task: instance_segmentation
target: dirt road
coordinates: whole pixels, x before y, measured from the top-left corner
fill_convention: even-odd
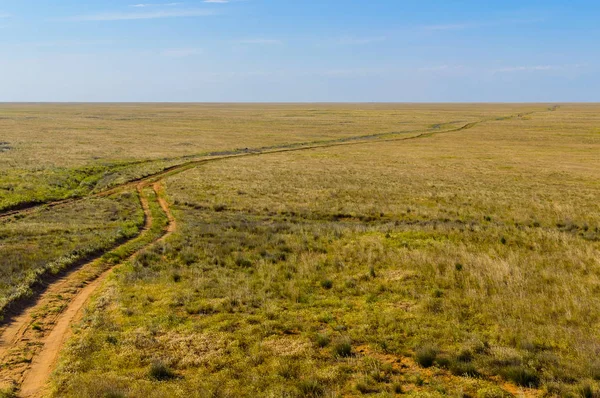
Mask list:
[[[15,390],[20,397],[44,397],[47,382],[58,358],[59,353],[71,332],[71,325],[82,317],[86,302],[112,271],[112,267],[107,268],[101,258],[84,265],[75,271],[51,284],[32,306],[16,317],[12,318],[0,332],[0,388]],[[176,230],[176,222],[170,211],[168,203],[162,196],[162,186],[158,182],[151,185],[156,194],[158,203],[168,218],[168,225],[161,236],[134,253],[130,258],[148,247],[165,238]],[[137,188],[145,215],[145,224],[140,235],[147,233],[152,228],[153,220],[148,201],[142,193],[147,184],[139,184]]]

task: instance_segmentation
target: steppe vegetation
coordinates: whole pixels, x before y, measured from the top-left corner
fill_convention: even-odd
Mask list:
[[[80,262],[102,254],[109,249],[134,237],[143,223],[143,215],[136,196],[129,193],[124,193],[106,198],[100,198],[74,204],[64,207],[15,218],[9,222],[0,222],[0,238],[2,242],[0,249],[0,311],[4,310],[5,306],[11,302],[26,295],[30,286],[42,275],[48,273],[56,274],[67,269]]]
[[[230,397],[445,396],[468,397],[551,396],[592,397],[600,395],[600,175],[600,115],[598,105],[346,105],[252,105],[78,106],[28,107],[16,105],[2,108],[0,123],[19,124],[10,117],[54,118],[54,129],[46,119],[26,119],[32,136],[0,137],[11,149],[1,153],[3,173],[23,185],[24,202],[87,195],[192,159],[247,152],[246,148],[303,148],[298,143],[335,144],[314,149],[262,154],[198,164],[163,176],[163,189],[179,227],[168,239],[142,247],[141,253],[119,265],[95,295],[65,348],[52,379],[51,395],[59,397]],[[14,236],[22,231],[35,231],[30,236],[38,270],[76,250],[108,250],[122,235],[136,236],[145,221],[134,190],[125,190],[3,220],[2,251],[17,258],[24,253]],[[98,178],[84,190],[42,191],[29,190],[17,176],[36,172],[44,182],[49,172],[99,167]],[[72,141],[64,160],[49,155],[60,150],[56,141],[39,133],[43,130]],[[154,230],[164,229],[166,222],[152,199],[159,222]],[[91,126],[107,127],[102,134],[90,133]],[[15,272],[2,262],[3,276]],[[13,170],[5,165],[29,159]],[[7,189],[4,203],[15,203]],[[48,157],[33,167],[35,156]],[[96,184],[104,178],[120,182]]]
[[[5,104],[0,111],[0,154],[0,210],[16,209],[30,204],[81,196],[106,189],[130,180],[143,177],[193,158],[209,155],[214,152],[331,140],[382,133],[408,134],[429,129],[433,131],[460,123],[502,116],[536,108],[532,106],[519,108],[511,105],[475,108],[466,106],[454,106],[450,108],[439,106],[423,109],[408,106],[399,108],[389,105],[211,105],[200,106],[190,105],[43,105]]]

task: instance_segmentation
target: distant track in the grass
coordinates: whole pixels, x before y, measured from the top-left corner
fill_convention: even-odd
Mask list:
[[[437,135],[462,131],[469,129],[486,122],[507,120],[526,117],[538,113],[555,111],[560,107],[556,105],[542,110],[516,114],[504,117],[491,118],[467,123],[460,127],[446,130],[441,130],[434,128],[422,130],[420,134],[410,136],[394,137],[394,136],[419,133],[419,131],[392,132],[348,137],[337,139],[309,142],[284,144],[259,148],[251,148],[211,152],[205,155],[191,155],[175,158],[158,160],[191,159],[204,156],[200,159],[192,160],[166,168],[159,172],[112,187],[103,191],[83,196],[53,201],[43,202],[24,203],[11,210],[0,213],[0,220],[6,219],[15,216],[28,214],[40,209],[57,207],[96,197],[104,197],[133,187],[142,182],[154,182],[170,175],[179,173],[203,164],[227,159],[262,155],[315,149],[348,145],[359,145],[376,142],[407,141],[430,137]],[[149,163],[150,161],[143,161],[143,163]]]
[[[43,397],[48,379],[56,363],[59,353],[70,333],[70,327],[74,321],[81,317],[83,308],[93,293],[107,277],[115,265],[106,267],[99,259],[85,264],[52,284],[40,295],[32,306],[26,309],[18,316],[10,320],[0,331],[0,387],[17,390],[19,397]],[[141,190],[151,185],[155,193],[158,204],[168,219],[167,226],[161,235],[137,250],[121,263],[132,258],[143,250],[164,239],[176,230],[176,222],[170,210],[167,202],[162,196],[162,188],[159,182],[153,184],[141,183],[136,186],[145,215],[145,224],[139,237],[151,230],[154,222],[149,203]]]

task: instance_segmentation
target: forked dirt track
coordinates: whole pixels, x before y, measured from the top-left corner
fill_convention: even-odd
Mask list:
[[[42,397],[46,392],[47,382],[58,358],[59,353],[70,333],[72,324],[79,319],[86,304],[94,292],[110,274],[112,267],[107,270],[101,258],[87,263],[53,283],[38,297],[34,304],[15,317],[0,329],[0,388],[14,388],[21,397]],[[16,215],[29,213],[41,208],[55,207],[92,197],[106,196],[120,191],[137,189],[145,216],[145,224],[139,236],[149,232],[153,224],[153,220],[148,201],[143,194],[143,189],[151,186],[155,193],[157,201],[169,221],[161,236],[135,252],[129,258],[135,257],[141,251],[164,239],[176,230],[176,222],[163,195],[163,188],[160,182],[164,178],[187,170],[205,163],[232,158],[333,147],[338,146],[382,142],[414,140],[444,133],[456,132],[470,129],[487,120],[468,123],[458,128],[438,131],[427,130],[413,136],[388,138],[392,134],[352,137],[348,139],[309,144],[300,144],[245,151],[191,161],[168,168],[160,172],[87,197],[70,199],[35,205],[24,209],[11,211],[0,214],[0,219]],[[526,114],[513,115],[507,118],[518,118],[538,112],[531,112]],[[557,110],[555,107],[540,112]]]
[[[41,397],[45,394],[47,381],[56,363],[60,351],[70,334],[72,324],[82,316],[82,312],[90,297],[111,272],[112,268],[107,269],[101,265],[102,258],[83,265],[77,270],[53,283],[37,300],[35,304],[14,319],[0,331],[0,388],[17,390],[20,397]],[[132,254],[129,259],[135,256],[143,250],[164,239],[176,230],[176,223],[167,202],[162,196],[162,186],[157,182],[151,185],[156,194],[158,203],[168,219],[168,224],[162,236]],[[137,189],[145,216],[145,224],[139,237],[151,229],[153,222],[149,204],[142,191],[149,184],[139,183]]]

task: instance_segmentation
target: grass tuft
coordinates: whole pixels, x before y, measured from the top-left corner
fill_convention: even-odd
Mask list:
[[[16,398],[18,397],[17,390],[15,387],[7,387],[9,388],[4,388],[0,389],[0,398]]]
[[[474,377],[478,377],[481,375],[473,363],[465,362],[459,360],[455,360],[457,361],[452,362],[449,368],[452,374],[459,376]]]
[[[163,362],[161,361],[156,361],[151,364],[148,374],[151,379],[158,381],[166,381],[178,378],[177,377],[176,373]]]
[[[433,366],[440,351],[435,347],[429,346],[425,346],[417,349],[415,355],[415,359],[418,364],[422,367],[427,368]]]
[[[332,349],[332,352],[335,358],[347,358],[353,356],[352,347],[352,343],[348,340],[342,340],[335,343]]]
[[[582,398],[599,398],[600,396],[600,392],[592,385],[588,383],[586,383],[578,387],[578,395]]]
[[[487,387],[479,390],[478,390],[477,394],[477,398],[509,398],[513,397],[513,395],[506,391],[498,387]]]
[[[323,348],[328,346],[330,344],[331,340],[330,336],[327,334],[322,334],[318,333],[316,337],[316,343],[319,348]]]
[[[538,374],[534,369],[530,368],[521,365],[519,366],[510,366],[503,369],[500,372],[501,375],[508,380],[513,382],[520,386],[532,388],[538,387],[540,383],[540,378]]]
[[[329,279],[326,279],[321,281],[321,287],[327,290],[331,289],[333,286],[333,281]]]
[[[297,383],[297,387],[299,391],[302,395],[302,397],[311,398],[319,398],[325,396],[325,389],[319,381],[313,380],[304,380]]]

